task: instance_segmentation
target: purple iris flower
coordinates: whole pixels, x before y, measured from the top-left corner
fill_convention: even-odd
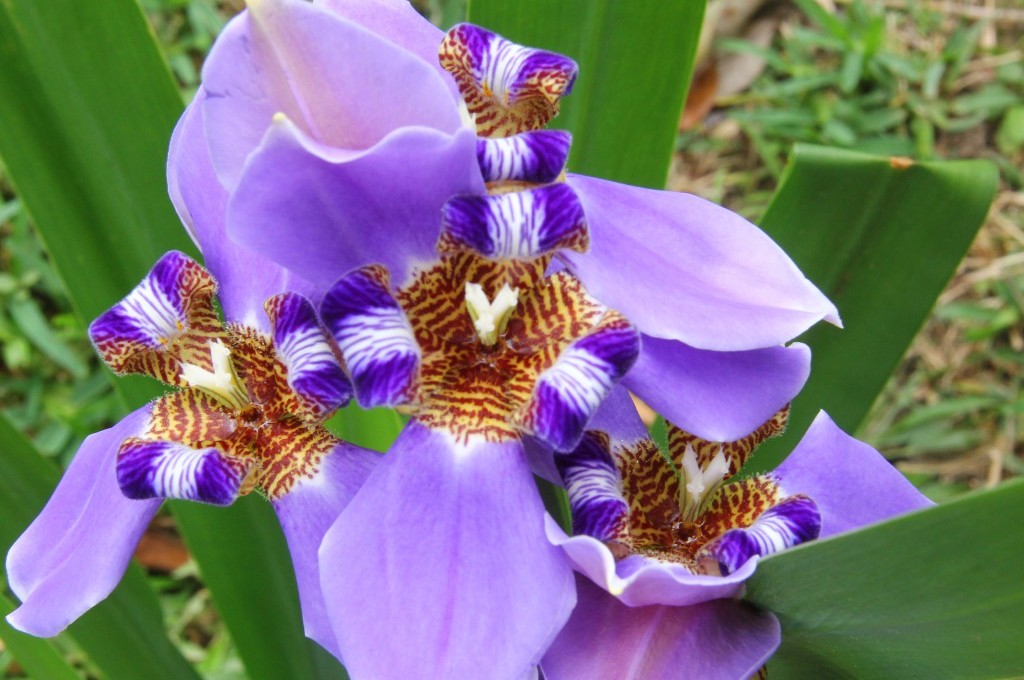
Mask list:
[[[254,328],[229,316],[225,325],[213,309],[217,285],[209,272],[181,252],[166,253],[133,291],[90,325],[90,336],[106,363],[118,374],[147,374],[179,389],[137,410],[111,428],[87,437],[44,510],[11,548],[6,561],[8,583],[23,604],[7,618],[14,627],[37,636],[53,636],[110,593],[123,574],[140,537],[165,497],[225,506],[255,489],[271,501],[283,527],[297,574],[306,634],[336,651],[319,584],[317,553],[323,536],[378,460],[377,454],[340,441],[323,428],[324,421],[351,398],[352,389],[309,300],[291,291],[270,296],[259,313],[264,321]],[[262,282],[250,276],[248,289],[233,297],[228,290],[220,298],[241,312],[243,295],[272,291],[276,278],[271,270]],[[257,311],[248,309],[243,317],[254,317]]]
[[[773,472],[736,480],[731,479],[760,442],[783,431],[788,410],[784,409],[748,437],[732,442],[708,442],[670,424],[667,456],[653,443],[626,395],[618,390],[599,411],[579,447],[557,457],[572,507],[574,536],[570,537],[549,519],[549,538],[563,549],[577,571],[578,605],[541,664],[548,680],[691,677],[732,679],[752,677],[780,644],[780,625],[773,615],[737,600],[760,558],[816,538],[823,538],[932,504],[874,449],[846,435],[822,411],[791,455]]]
[[[204,65],[203,84],[175,132],[169,164],[173,196],[182,215],[215,223],[231,239],[302,279],[340,350],[361,406],[396,406],[413,420],[326,536],[320,554],[323,590],[343,660],[357,678],[490,677],[517,680],[531,671],[570,614],[575,600],[574,576],[561,550],[546,541],[543,508],[532,485],[531,466],[552,478],[551,451],[575,449],[591,416],[619,380],[647,402],[708,440],[729,440],[748,435],[793,397],[807,378],[810,354],[805,346],[784,344],[821,318],[837,322],[836,310],[766,235],[735,214],[693,196],[640,189],[565,173],[571,137],[544,129],[575,80],[576,65],[566,57],[515,45],[481,28],[463,24],[442,35],[402,0],[258,0],[228,25]]]

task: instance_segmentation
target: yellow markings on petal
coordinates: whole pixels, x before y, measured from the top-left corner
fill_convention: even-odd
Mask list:
[[[743,438],[732,442],[709,442],[689,433],[671,423],[667,423],[669,452],[676,465],[681,467],[688,448],[692,448],[696,454],[697,462],[703,469],[721,452],[729,463],[728,473],[724,475],[726,479],[736,474],[747,461],[752,453],[763,441],[781,434],[785,430],[790,407],[786,405],[755,431]]]
[[[647,439],[630,446],[618,446],[612,453],[623,482],[623,491],[630,508],[628,524],[635,552],[660,560],[678,563],[697,573],[715,573],[718,564],[712,560],[700,559],[698,554],[701,548],[730,529],[748,527],[766,510],[785,498],[773,477],[766,475],[725,483],[744,464],[758,443],[783,431],[788,415],[788,405],[750,435],[735,442],[707,442],[669,424],[669,455],[663,454],[651,440]]]
[[[291,490],[299,479],[314,477],[318,473],[323,457],[341,442],[321,425],[305,419],[296,395],[288,386],[286,369],[278,358],[269,337],[252,328],[231,324],[226,329],[227,342],[213,341],[208,349],[212,355],[210,369],[191,368],[185,372],[196,385],[168,395],[154,403],[145,438],[180,442],[197,449],[215,447],[230,458],[251,464],[251,470],[242,485],[241,495],[257,490],[274,500]],[[234,394],[228,400],[219,391],[236,389],[246,392],[244,403]]]
[[[428,426],[447,431],[460,442],[479,437],[489,441],[505,441],[520,436],[513,415],[529,400],[539,375],[552,365],[568,344],[585,334],[603,318],[605,309],[586,294],[581,284],[566,272],[544,278],[550,259],[496,262],[465,251],[447,252],[440,263],[421,272],[395,296],[405,312],[421,350],[420,382],[415,397],[415,417]],[[475,320],[489,315],[489,322],[478,327]]]

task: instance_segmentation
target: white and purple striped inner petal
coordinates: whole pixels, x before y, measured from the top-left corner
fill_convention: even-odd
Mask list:
[[[303,296],[292,293],[284,293],[268,299],[265,306],[273,328],[273,344],[279,358],[286,368],[288,384],[307,410],[323,419],[349,402],[352,395],[352,386],[345,374],[311,303]]]
[[[572,451],[582,436],[586,424],[616,383],[634,363],[640,351],[640,337],[638,332],[623,316],[610,312],[597,328],[568,347],[551,367],[541,374],[531,399],[525,404],[518,417],[519,424],[528,432],[541,439],[558,451]]]
[[[191,500],[216,505],[230,505],[239,494],[253,464],[249,461],[229,457],[215,448],[196,449],[177,442],[131,438],[123,442],[119,451],[116,467],[118,482],[125,496],[134,499],[161,498]]]
[[[453,75],[481,137],[502,137],[544,127],[558,112],[561,97],[570,93],[578,71],[574,61],[565,56],[516,44],[488,30],[469,24],[459,24],[450,29],[441,45],[439,55],[441,65]]]
[[[354,385],[358,402],[364,407],[395,406],[407,403],[416,384],[420,360],[420,350],[404,312],[389,290],[389,280],[386,270],[377,266],[371,266],[346,274],[327,292],[321,307],[321,313],[331,335],[339,347]]]
[[[574,451],[556,456],[555,461],[565,486],[570,503],[574,533],[588,535],[605,542],[614,550],[630,545],[628,530],[629,507],[624,497],[620,475],[609,453],[607,436],[599,432],[591,431],[586,433]]]
[[[562,182],[517,192],[480,196],[459,196],[453,198],[443,207],[441,248],[468,248],[490,259],[532,259],[549,254],[558,249],[569,249],[584,253],[589,245],[589,235],[582,207],[574,191]]]
[[[545,184],[554,182],[559,179],[565,167],[571,147],[571,133],[559,130],[536,130],[504,138],[477,138],[477,157],[485,182],[492,183],[510,181]]]
[[[703,547],[698,554],[698,561],[707,558],[714,561],[722,574],[730,574],[738,569],[754,556],[764,557],[818,537],[821,527],[821,517],[815,502],[807,495],[795,495],[787,498],[765,511],[749,527],[731,529]]]

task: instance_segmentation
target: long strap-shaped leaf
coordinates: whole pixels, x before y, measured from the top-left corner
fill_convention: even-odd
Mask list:
[[[706,2],[702,0],[667,1],[663,0],[516,0],[470,0],[469,19],[517,42],[565,54],[576,60],[581,70],[572,94],[566,98],[552,126],[572,131],[574,139],[569,167],[572,171],[659,189],[664,187],[672,155],[681,108],[689,85]]]
[[[77,0],[6,0],[0,8],[0,155],[82,317],[92,319],[127,293],[165,250],[191,247],[167,199],[164,168],[168,139],[183,105],[138,5],[132,0],[108,0],[102,3]],[[281,534],[268,506],[248,501],[226,512],[203,507],[176,507],[179,523],[210,588],[252,678],[317,677],[317,663],[302,632],[294,577]],[[116,381],[127,405],[141,403],[155,392],[142,382]],[[123,651],[123,663],[143,662],[141,650]],[[137,667],[111,677],[165,677],[139,673]],[[96,617],[88,614],[79,626],[92,625]],[[120,644],[117,635],[109,635],[108,645]]]
[[[856,678],[860,680],[899,678],[1007,678],[1024,676],[1024,615],[1024,583],[1018,567],[1024,551],[1024,482],[1016,481],[1005,486],[825,541],[809,543],[763,560],[748,585],[747,599],[776,613],[783,626],[783,644],[768,667],[772,680],[807,678]]]
[[[771,468],[790,450],[820,409],[825,409],[847,432],[856,430],[905,352],[981,226],[998,186],[995,166],[985,161],[912,162],[821,147],[797,145],[781,185],[760,224],[837,305],[845,325],[843,330],[820,324],[801,338],[813,348],[811,380],[794,402],[786,437],[763,444],[754,460],[758,469]]]
[[[110,677],[198,678],[195,672],[167,638],[159,605],[140,570],[133,565],[115,592],[69,629],[69,633],[100,669]],[[0,416],[0,440],[2,447],[0,458],[0,551],[6,552],[43,506],[57,482],[59,474],[4,417]],[[60,667],[54,659],[48,642],[34,640],[0,623],[0,636],[28,670],[36,669],[38,678],[62,678]],[[5,600],[0,602],[4,615],[10,611],[11,603]],[[52,669],[52,674],[42,672],[43,668]]]

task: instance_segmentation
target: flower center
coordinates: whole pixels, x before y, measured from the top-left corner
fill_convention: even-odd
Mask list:
[[[554,365],[558,357],[570,344],[597,326],[607,310],[587,295],[577,280],[566,274],[543,277],[549,257],[510,266],[465,252],[445,257],[439,264],[423,273],[397,294],[422,355],[418,392],[413,399],[415,416],[427,425],[448,430],[463,439],[478,436],[494,441],[518,437],[520,412],[529,401],[542,372]]]
[[[299,478],[314,476],[324,455],[339,443],[321,424],[331,413],[346,402],[352,392],[309,300],[287,292],[267,300],[266,309],[273,330],[271,335],[241,325],[221,323],[214,309],[215,282],[207,271],[181,253],[172,252],[163,257],[137,288],[90,326],[90,336],[111,368],[120,373],[144,373],[181,389],[152,403],[146,431],[121,443],[117,471],[122,490],[132,498],[173,497],[223,504],[257,487],[273,499],[287,492]]]

